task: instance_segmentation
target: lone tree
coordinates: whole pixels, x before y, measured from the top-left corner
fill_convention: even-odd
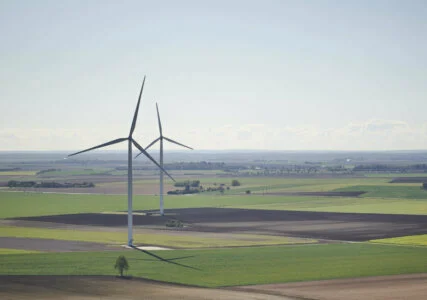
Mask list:
[[[129,266],[126,258],[124,257],[126,256],[121,255],[116,259],[115,268],[116,270],[117,268],[120,274],[120,277],[123,277],[123,271],[129,269]]]
[[[232,186],[240,186],[241,185],[239,181],[237,179],[233,179],[231,183]]]
[[[422,184],[422,188],[425,190],[427,190],[427,182],[425,182]]]

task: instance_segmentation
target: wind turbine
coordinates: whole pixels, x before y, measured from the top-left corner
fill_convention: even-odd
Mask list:
[[[85,152],[104,147],[112,145],[126,141],[128,141],[128,246],[132,246],[133,242],[133,234],[132,201],[133,188],[132,183],[132,144],[161,169],[161,171],[166,173],[173,181],[175,181],[163,168],[163,167],[156,162],[137,142],[132,136],[135,129],[140,103],[146,77],[144,76],[136,108],[128,137],[119,138],[85,150],[81,151],[68,155],[68,157],[76,155]]]
[[[145,149],[146,150],[147,150],[157,142],[160,141],[160,169],[161,167],[160,174],[160,214],[164,216],[164,210],[163,191],[163,171],[167,174],[163,167],[163,140],[165,140],[171,143],[193,150],[194,149],[190,147],[173,140],[167,137],[163,136],[161,122],[159,112],[158,105],[156,102],[156,106],[158,122],[160,136],[149,144]],[[142,150],[135,158],[142,154]]]

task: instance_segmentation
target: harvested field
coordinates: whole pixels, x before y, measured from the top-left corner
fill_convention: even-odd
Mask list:
[[[50,239],[27,238],[7,237],[0,237],[0,248],[19,249],[23,249],[36,251],[49,252],[93,251],[119,250],[120,248],[99,243],[75,241],[54,240]]]
[[[122,279],[109,276],[0,276],[0,299],[17,299],[21,300],[44,299],[68,299],[72,300],[119,299],[151,299],[155,300],[178,299],[221,299],[225,300],[234,299],[269,299],[273,300],[277,299],[288,300],[294,299],[281,296],[268,295],[257,292],[250,292],[234,291],[222,289],[211,289],[190,287],[163,283],[141,279]]]
[[[147,211],[139,211],[134,217],[134,226],[164,226],[168,220],[177,219],[183,222],[187,226],[181,230],[205,232],[235,232],[298,237],[319,239],[353,241],[366,241],[377,239],[422,234],[427,234],[427,216],[421,215],[403,215],[340,213],[294,211],[263,210],[220,208],[189,208],[185,209],[169,209],[166,216],[146,215]],[[15,220],[37,221],[75,225],[85,225],[115,227],[127,226],[127,216],[123,214],[106,214],[86,213],[84,214],[54,215],[49,216],[16,218]]]
[[[414,177],[410,176],[412,177],[398,177],[394,178],[389,182],[392,183],[422,183],[427,182],[427,177]]]
[[[384,276],[351,279],[331,280],[307,282],[298,283],[280,284],[259,285],[235,288],[234,290],[246,291],[248,292],[252,291],[274,295],[283,295],[300,299],[338,300],[346,299],[347,300],[356,300],[363,299],[378,300],[382,299],[395,300],[407,299],[416,300],[426,299],[427,291],[427,274]]]
[[[67,180],[53,180],[44,179],[45,182],[52,181],[60,183],[72,183],[93,182],[96,187],[86,188],[17,188],[14,190],[28,192],[51,193],[62,193],[66,194],[71,193],[82,194],[98,194],[119,195],[123,195],[127,194],[127,183],[125,178],[107,177],[103,181],[103,178],[92,178],[83,178]],[[148,195],[159,194],[159,184],[156,182],[140,182],[138,177],[134,182],[133,191],[135,195]],[[166,182],[164,187],[165,191],[174,190],[177,188]],[[151,177],[146,180],[153,180]]]

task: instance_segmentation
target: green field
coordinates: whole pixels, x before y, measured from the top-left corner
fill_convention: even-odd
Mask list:
[[[372,187],[363,185],[363,189],[373,189],[362,197],[332,197],[310,196],[265,196],[257,194],[249,195],[238,195],[225,193],[224,195],[212,194],[203,194],[187,196],[165,196],[165,208],[208,207],[229,207],[255,209],[294,210],[335,212],[379,213],[402,214],[427,214],[427,199],[420,199],[418,195],[424,196],[424,191],[412,186],[376,186]],[[6,192],[0,191],[0,218],[7,218],[25,216],[34,216],[60,214],[67,214],[87,212],[122,211],[127,210],[126,195],[51,194],[20,192]],[[134,199],[134,210],[158,209],[158,196],[136,195]],[[329,187],[337,185],[334,183],[324,183]],[[303,188],[310,188],[309,184]]]
[[[314,243],[318,241],[312,239],[306,239],[275,236],[247,235],[248,234],[236,234],[231,238],[209,236],[205,237],[185,235],[178,235],[166,231],[158,233],[134,233],[134,240],[135,244],[145,244],[176,248],[196,248],[249,246],[272,245]],[[75,241],[82,241],[102,243],[113,245],[122,245],[127,238],[127,232],[96,231],[61,229],[31,228],[27,227],[0,226],[0,237],[36,238]]]
[[[393,199],[375,198],[353,198],[331,197],[281,197],[280,201],[267,203],[236,205],[231,205],[231,207],[239,208],[254,209],[281,210],[309,211],[330,212],[353,213],[368,213],[391,214],[402,214],[427,215],[427,202],[418,200],[411,200],[392,198]]]
[[[377,185],[372,186],[362,185],[356,185],[337,189],[333,191],[364,191],[367,192],[360,197],[366,198],[381,198],[379,197],[387,198],[410,199],[416,199],[427,200],[427,190],[421,189],[421,184],[416,183],[412,183],[408,184],[407,183],[403,184],[399,184]]]
[[[392,238],[382,239],[372,240],[371,242],[388,244],[405,245],[426,246],[427,246],[427,234],[423,234],[425,235],[420,235],[408,236]]]
[[[24,216],[35,216],[57,214],[68,214],[84,212],[97,212],[106,211],[127,210],[126,196],[108,195],[89,195],[67,194],[50,194],[26,192],[0,192],[0,218],[6,218]],[[153,197],[144,199],[144,204],[150,204],[154,206],[155,202]],[[136,208],[142,201],[142,197],[136,197],[135,202]]]
[[[23,274],[36,275],[109,275],[115,274],[113,266],[118,255],[124,254],[128,259],[130,266],[129,275],[163,281],[210,287],[274,283],[342,278],[427,272],[427,252],[425,248],[377,245],[371,244],[334,244],[332,245],[295,246],[239,248],[215,250],[192,250],[158,251],[153,253],[169,260],[170,263],[158,260],[142,252],[132,250],[117,252],[96,252],[0,255],[0,274],[9,275]]]

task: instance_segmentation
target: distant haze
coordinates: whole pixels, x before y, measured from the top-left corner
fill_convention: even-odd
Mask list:
[[[142,78],[146,73],[147,79],[140,115],[134,136],[143,146],[158,136],[155,105],[158,101],[165,135],[197,149],[324,150],[388,150],[427,149],[427,0],[325,1],[109,1],[1,0],[0,5],[0,150],[75,150],[84,149],[128,134]],[[110,149],[127,149],[125,143]],[[169,150],[179,149],[172,145],[164,145]]]

